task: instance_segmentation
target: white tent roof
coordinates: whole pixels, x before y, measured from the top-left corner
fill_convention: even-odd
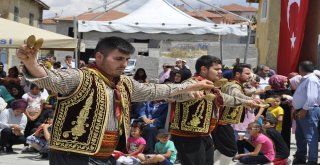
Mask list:
[[[1,18],[0,19],[0,48],[19,48],[30,35],[35,35],[37,39],[38,38],[42,38],[44,39],[44,43],[43,44],[42,49],[52,49],[69,50],[73,50],[76,48],[77,40],[73,38],[63,35],[55,33],[38,28],[27,25],[9,20]]]
[[[83,21],[79,20],[78,25],[78,32],[88,32],[92,31],[105,32],[111,32],[134,33],[147,33],[156,34],[160,33],[175,34],[191,34],[196,35],[211,34],[222,35],[233,34],[239,36],[247,36],[247,27],[242,25],[235,25],[217,24],[205,22],[194,18],[183,12],[178,9],[165,0],[150,0],[139,8],[128,15],[119,19],[111,21]]]

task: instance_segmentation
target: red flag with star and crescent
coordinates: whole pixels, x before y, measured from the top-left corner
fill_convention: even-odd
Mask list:
[[[309,0],[281,0],[281,19],[280,23],[279,42],[278,54],[277,67],[277,73],[283,75],[287,75],[292,72],[296,71],[299,60],[302,43],[303,41],[305,28],[308,9]]]

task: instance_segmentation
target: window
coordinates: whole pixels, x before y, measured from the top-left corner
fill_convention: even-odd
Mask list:
[[[34,14],[30,13],[29,16],[29,25],[33,26],[34,24]]]
[[[18,7],[14,7],[14,21],[19,22],[19,8]]]
[[[263,0],[262,4],[261,13],[261,19],[267,19],[268,9],[268,0]]]

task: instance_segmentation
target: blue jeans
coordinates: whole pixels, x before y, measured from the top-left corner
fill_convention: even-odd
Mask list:
[[[304,119],[298,120],[296,122],[297,125],[295,134],[296,140],[297,145],[296,158],[299,159],[305,160],[305,158],[307,154],[307,144],[309,148],[308,155],[308,161],[312,161],[317,162],[318,158],[318,136],[319,138],[317,126],[320,118],[320,107],[313,107],[315,108],[309,110],[306,115]]]

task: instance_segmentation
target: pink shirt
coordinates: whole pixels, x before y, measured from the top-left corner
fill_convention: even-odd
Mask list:
[[[170,75],[171,69],[168,69],[167,72],[162,71],[159,76],[159,83],[163,83],[166,79],[169,79]]]
[[[131,137],[129,137],[127,141],[128,141],[129,145],[128,153],[130,154],[131,153],[137,150],[140,145],[145,145],[146,143],[145,139],[141,137],[137,138],[138,139]],[[143,149],[141,152],[142,154]]]
[[[271,161],[273,161],[275,157],[275,151],[273,145],[272,140],[270,139],[265,135],[261,133],[260,133],[256,139],[251,139],[254,146],[256,146],[258,144],[262,144],[261,151],[264,155],[266,157]]]

